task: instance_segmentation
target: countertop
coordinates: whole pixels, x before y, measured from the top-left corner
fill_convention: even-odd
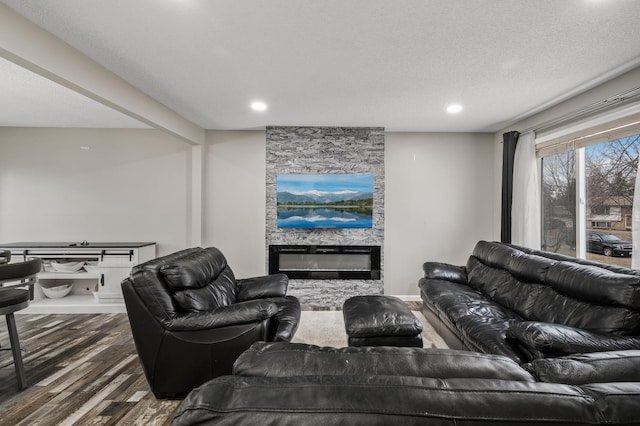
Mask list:
[[[84,248],[107,249],[125,248],[130,249],[143,247],[156,244],[155,242],[14,242],[12,243],[0,244],[0,248],[11,249],[40,249],[63,248]]]

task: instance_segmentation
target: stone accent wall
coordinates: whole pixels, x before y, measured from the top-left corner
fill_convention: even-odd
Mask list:
[[[266,138],[266,246],[274,244],[295,245],[378,245],[382,247],[381,280],[290,280],[289,293],[299,298],[302,305],[310,307],[330,307],[341,306],[346,299],[354,295],[383,294],[384,261],[384,128],[291,127],[267,127]],[[369,229],[277,229],[276,175],[292,173],[300,174],[365,173],[374,175],[373,227]]]

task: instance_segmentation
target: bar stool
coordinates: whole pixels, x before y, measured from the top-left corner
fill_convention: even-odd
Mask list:
[[[0,315],[5,315],[11,346],[18,383],[20,390],[25,389],[27,386],[20,345],[15,321],[14,312],[27,308],[30,302],[33,298],[33,286],[37,280],[37,274],[41,269],[41,259],[35,258],[24,262],[8,263],[0,263]],[[0,257],[10,259],[10,256],[3,252]]]

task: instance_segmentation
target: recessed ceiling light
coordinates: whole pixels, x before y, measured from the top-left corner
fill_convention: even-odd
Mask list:
[[[461,112],[463,108],[460,104],[452,104],[447,107],[447,112],[452,114]]]
[[[265,111],[267,108],[267,104],[261,101],[255,101],[251,103],[251,108],[255,111]]]

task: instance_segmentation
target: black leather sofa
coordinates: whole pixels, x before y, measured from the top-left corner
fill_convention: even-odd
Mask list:
[[[464,267],[436,262],[427,262],[423,265],[424,277],[419,281],[424,315],[451,348],[505,355],[521,363],[540,358],[556,357],[576,353],[640,349],[640,271],[578,259],[554,253],[544,252],[502,243],[479,241]]]
[[[187,249],[134,266],[129,277],[122,282],[123,295],[136,348],[148,382],[155,396],[161,398],[181,396],[214,377],[231,373],[234,360],[255,341],[290,341],[298,326],[301,311],[299,301],[294,297],[286,295],[288,280],[286,275],[281,274],[237,280],[222,253],[216,247]]]
[[[420,282],[428,316],[452,336],[448,341],[464,349],[429,349],[402,347],[365,347],[325,348],[311,345],[284,343],[255,343],[237,359],[232,375],[215,378],[193,390],[181,404],[173,420],[173,426],[267,424],[292,425],[482,425],[640,425],[640,350],[626,349],[637,345],[636,325],[639,275],[633,271],[507,245],[480,241],[465,267],[434,263],[425,263],[425,278]]]
[[[396,347],[364,347],[326,348],[302,344],[259,342],[243,353],[234,364],[234,375],[213,379],[191,392],[178,408],[172,426],[201,425],[252,425],[257,424],[290,425],[490,425],[635,425],[640,424],[640,351],[601,352],[557,358],[539,359],[522,366],[509,357],[465,351]]]

